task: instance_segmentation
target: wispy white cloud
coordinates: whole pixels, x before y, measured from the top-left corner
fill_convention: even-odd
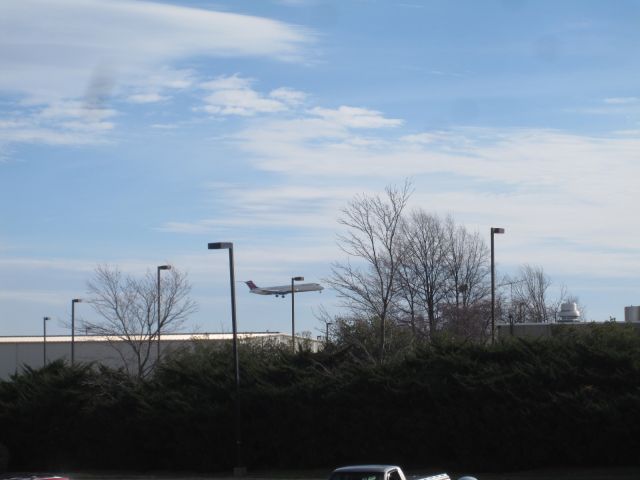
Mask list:
[[[337,109],[330,109],[318,107],[314,108],[310,111],[311,114],[349,128],[375,128],[394,127],[402,125],[403,121],[400,119],[395,119],[385,118],[380,112],[363,108],[345,106],[341,106]]]
[[[220,76],[212,80],[204,82],[200,84],[201,88],[212,91],[227,90],[240,90],[251,89],[251,86],[254,81],[253,79],[241,77],[239,74]]]
[[[613,135],[621,137],[631,137],[640,138],[640,129],[631,129],[629,130],[621,130],[613,132],[612,131]]]
[[[48,128],[31,127],[0,130],[0,148],[6,148],[6,144],[21,143],[38,143],[52,145],[86,145],[97,144],[105,141],[102,135],[99,134],[98,130],[109,130],[111,127],[107,124],[103,123],[97,126],[99,128],[87,128],[82,132],[84,125],[74,122],[67,122],[66,126],[72,130],[64,130]]]
[[[0,119],[0,141],[6,145],[15,142],[43,142],[51,144],[81,144],[101,142],[105,132],[115,127],[114,121],[106,122],[105,118],[114,116],[113,110],[105,106],[113,98],[137,104],[148,104],[170,100],[176,92],[196,86],[199,73],[193,70],[175,68],[173,64],[198,56],[231,57],[259,56],[281,61],[302,61],[305,49],[313,40],[313,33],[300,27],[261,17],[142,1],[124,0],[101,1],[53,0],[46,2],[26,0],[18,2],[0,2],[0,29],[5,47],[0,52],[0,93],[19,100],[12,106],[18,118],[26,119],[26,125],[16,126],[13,118]],[[279,111],[297,100],[294,92],[278,91],[273,97],[263,97],[248,89],[218,91],[210,95],[206,109],[216,113],[248,115],[257,112]]]
[[[78,101],[58,101],[50,104],[38,112],[38,117],[43,119],[62,118],[80,118],[89,122],[100,122],[107,118],[112,117],[116,114],[115,110],[106,108],[97,108]]]
[[[300,91],[286,87],[281,87],[270,92],[269,95],[270,97],[283,102],[289,105],[296,106],[303,104],[307,98],[307,94],[301,91]]]
[[[331,229],[335,228],[336,212],[351,197],[353,190],[345,188],[323,187],[308,185],[301,186],[287,185],[247,189],[234,186],[222,186],[217,184],[210,189],[218,195],[223,192],[223,200],[227,206],[224,215],[218,215],[214,218],[197,220],[192,222],[168,222],[159,229],[176,233],[198,234],[215,232],[225,228],[238,227],[252,228],[261,227],[271,228],[294,227],[299,231],[305,230]]]
[[[578,108],[570,108],[564,110],[566,111],[576,113],[592,115],[619,115],[640,114],[640,97],[610,97],[597,101],[599,103]]]
[[[115,117],[117,113],[114,109],[96,107],[79,101],[67,101],[59,100],[43,107],[35,107],[27,106],[27,112],[23,113],[19,111],[11,113],[12,118],[0,120],[0,142],[5,144],[18,143],[41,143],[53,145],[82,145],[99,143],[105,141],[105,134],[114,128],[114,123],[108,120]]]
[[[506,248],[503,260],[521,263],[529,260],[520,258],[524,249],[535,248],[535,255],[544,265],[554,261],[556,269],[588,271],[602,275],[629,275],[637,263],[626,249],[635,248],[634,238],[640,237],[640,226],[628,221],[630,206],[635,204],[635,179],[640,177],[637,153],[640,149],[640,136],[628,132],[598,136],[580,135],[553,130],[468,128],[389,135],[390,130],[368,130],[365,137],[359,133],[364,122],[347,120],[334,114],[315,115],[327,109],[312,109],[299,119],[270,119],[236,134],[237,146],[248,154],[257,168],[281,175],[302,190],[281,186],[283,198],[290,198],[292,203],[280,202],[276,193],[259,188],[257,202],[248,195],[225,194],[227,204],[232,206],[233,215],[181,225],[165,225],[169,229],[215,230],[227,226],[238,228],[260,225],[295,228],[298,224],[336,228],[335,220],[346,200],[366,186],[381,185],[412,176],[418,188],[412,203],[442,213],[454,213],[465,223],[483,228],[497,221],[508,225],[513,249]],[[318,183],[340,183],[341,187],[311,200],[318,208],[304,216],[297,214],[295,197],[306,189],[313,193]],[[611,260],[588,263],[595,249]],[[396,123],[379,121],[377,117],[373,124],[390,127]],[[549,238],[559,239],[560,243],[545,241]]]
[[[266,94],[261,93],[253,88],[254,80],[236,74],[228,76],[220,76],[214,79],[200,84],[201,88],[209,93],[204,98],[205,105],[198,109],[214,115],[227,115],[250,116],[259,114],[276,113],[295,108],[303,104],[307,96],[304,92],[286,87],[277,88]]]
[[[0,299],[5,301],[22,302],[34,303],[38,304],[56,306],[60,306],[67,303],[66,299],[73,297],[70,295],[62,295],[58,292],[48,290],[44,291],[40,290],[20,290],[0,290]]]
[[[171,99],[175,93],[190,88],[196,83],[197,73],[191,70],[178,70],[165,67],[160,67],[151,72],[145,72],[145,76],[131,76],[127,90],[133,92],[125,99],[130,102],[139,104],[162,102]]]
[[[286,110],[287,106],[284,102],[271,98],[267,98],[255,90],[251,87],[253,80],[247,78],[243,78],[237,75],[231,76],[221,76],[211,81],[200,84],[202,88],[210,92],[204,99],[205,106],[200,109],[213,115],[228,115],[251,116],[261,113],[273,113]]]
[[[612,105],[623,105],[636,104],[640,103],[640,98],[636,97],[613,97],[609,98],[604,98],[604,103]]]
[[[81,260],[71,260],[67,258],[47,258],[47,259],[23,257],[9,257],[0,259],[0,265],[6,269],[16,268],[21,269],[44,270],[58,270],[83,272],[94,271],[96,264]]]
[[[176,60],[201,55],[229,57],[234,56],[264,56],[284,60],[300,59],[304,48],[311,38],[310,31],[266,18],[142,1],[114,0],[106,2],[97,0],[54,0],[43,2],[25,0],[18,2],[0,2],[0,29],[3,33],[4,54],[0,54],[0,65],[4,74],[0,77],[0,91],[12,92],[29,96],[47,98],[76,98],[83,95],[97,69],[103,70],[103,75],[122,85],[145,78],[146,73],[153,83],[153,75]]]
[[[169,97],[160,94],[156,92],[151,92],[149,93],[143,93],[130,95],[127,100],[133,103],[141,104],[161,102],[167,100]]]

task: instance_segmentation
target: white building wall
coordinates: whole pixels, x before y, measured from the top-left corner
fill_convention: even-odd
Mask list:
[[[12,374],[19,373],[26,366],[36,369],[44,366],[44,349],[43,336],[34,337],[0,337],[0,379],[7,380]],[[137,365],[132,351],[126,343],[117,341],[107,341],[102,337],[75,336],[75,361],[79,363],[97,362],[112,368],[125,368]],[[196,342],[220,344],[231,341],[232,334],[165,334],[161,340],[161,353],[181,348],[190,348]],[[47,363],[60,359],[70,362],[71,356],[71,337],[56,337],[47,337],[46,346]],[[287,346],[291,345],[291,335],[276,333],[238,333],[240,342],[250,342],[264,345],[272,343]],[[316,340],[297,338],[298,343],[308,344],[313,351],[317,351],[323,343]],[[156,359],[156,342],[151,347],[149,363],[153,364]]]

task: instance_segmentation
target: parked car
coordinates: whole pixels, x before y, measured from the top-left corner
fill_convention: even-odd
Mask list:
[[[49,473],[24,473],[8,473],[0,474],[0,480],[71,480],[67,477]]]
[[[335,469],[330,476],[328,480],[408,480],[400,467],[392,465],[356,465],[342,467]],[[448,474],[443,473],[409,480],[451,480]],[[466,476],[458,480],[476,480],[475,478]]]

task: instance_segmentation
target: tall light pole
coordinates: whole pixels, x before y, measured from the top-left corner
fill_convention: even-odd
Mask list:
[[[243,465],[242,456],[241,421],[240,396],[240,377],[238,347],[236,313],[235,284],[235,280],[233,254],[233,242],[216,242],[214,243],[208,243],[208,249],[227,249],[229,252],[229,264],[230,278],[231,300],[232,326],[233,336],[233,353],[235,369],[235,431],[236,453],[236,465],[234,468],[234,476],[242,476],[246,473],[246,469]]]
[[[295,292],[294,281],[304,281],[304,277],[301,276],[291,277],[291,310],[292,332],[292,346],[294,355],[296,350],[295,329]]]
[[[161,270],[170,270],[172,266],[168,265],[162,265],[157,267],[157,362],[161,361],[160,360],[161,346],[160,347],[161,324]]]
[[[75,304],[83,301],[77,297],[76,299],[72,299],[71,306],[72,307],[71,314],[72,315],[71,320],[71,331],[72,335],[71,344],[71,364],[74,365],[75,359]]]
[[[495,341],[495,270],[494,247],[494,234],[504,234],[505,232],[504,228],[495,227],[491,227],[490,231],[491,235],[491,337],[492,345]]]
[[[43,366],[46,366],[47,361],[46,344],[46,340],[47,334],[46,325],[47,321],[49,321],[50,317],[46,316],[44,317],[43,318]]]

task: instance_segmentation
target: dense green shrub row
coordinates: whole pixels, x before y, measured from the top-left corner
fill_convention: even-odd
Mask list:
[[[565,336],[544,341],[513,341],[489,347],[467,344],[442,343],[420,349],[400,361],[382,365],[358,364],[342,349],[293,355],[279,350],[241,349],[243,431],[245,462],[250,467],[321,467],[360,462],[390,462],[410,466],[437,466],[459,468],[518,468],[559,464],[638,464],[640,440],[640,337],[626,329],[608,325],[585,334]],[[53,469],[110,468],[214,470],[229,469],[234,463],[233,403],[234,379],[230,352],[198,348],[167,360],[152,379],[136,382],[122,373],[84,366],[71,367],[57,363],[40,370],[29,370],[0,385],[0,441],[11,450],[11,469]]]

